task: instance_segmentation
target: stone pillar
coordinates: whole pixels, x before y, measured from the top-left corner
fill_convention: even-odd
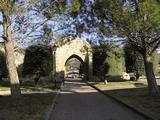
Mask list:
[[[56,72],[56,46],[54,46],[52,47],[53,55],[53,73],[55,76]]]
[[[88,64],[89,70],[89,80],[91,81],[93,78],[93,60],[92,56],[93,58],[92,51],[91,50],[87,51],[90,52],[88,54],[89,60]]]

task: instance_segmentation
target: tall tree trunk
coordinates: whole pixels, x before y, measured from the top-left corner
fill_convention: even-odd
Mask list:
[[[3,22],[4,38],[4,42],[6,57],[6,62],[9,75],[9,78],[11,86],[11,94],[13,98],[15,98],[19,97],[21,93],[19,84],[19,80],[17,70],[15,63],[14,49],[13,42],[11,38],[10,22],[10,18],[3,13],[2,12],[3,16]]]
[[[156,80],[153,69],[153,64],[152,63],[151,56],[147,54],[146,54],[144,55],[143,55],[145,70],[145,71],[147,79],[149,91],[153,94],[159,94],[159,91]]]

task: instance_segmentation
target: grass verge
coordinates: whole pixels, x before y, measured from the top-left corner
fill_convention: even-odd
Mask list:
[[[51,104],[55,94],[52,92],[54,88],[54,84],[51,82],[46,82],[38,84],[34,84],[34,82],[30,81],[28,81],[21,84],[21,90],[23,94],[22,93],[21,97],[15,100],[11,98],[8,93],[1,96],[0,97],[0,120],[44,120],[44,118],[48,109],[48,108]],[[0,92],[3,93],[10,91],[10,83],[7,81],[0,81]]]
[[[0,120],[44,120],[45,115],[48,108],[52,102],[54,95],[53,93],[43,93],[37,94],[37,93],[35,94],[24,94],[18,99],[14,100],[9,96],[0,96]]]
[[[148,90],[147,86],[142,82],[138,81],[121,81],[119,82],[107,82],[109,83],[105,85],[104,82],[95,82],[91,83],[91,84],[113,97],[121,101],[131,107],[151,117],[156,120],[160,120],[160,96],[156,96],[151,94]],[[160,87],[159,88],[160,90]]]
[[[9,91],[10,90],[9,86],[10,86],[9,82],[0,81],[0,91]]]
[[[160,96],[151,95],[148,90],[147,88],[135,88],[133,89],[128,89],[116,90],[104,91],[108,94],[112,96],[126,104],[138,110],[139,111],[140,111],[149,116],[157,120],[157,119],[159,120],[160,118]],[[159,88],[160,90],[160,87]]]
[[[28,81],[21,83],[20,88],[21,86],[21,91],[23,92],[27,92],[42,91],[40,92],[47,91],[51,91],[55,89],[55,86],[53,82],[49,81],[36,84],[35,85],[34,81]],[[0,81],[0,92],[6,91],[10,91],[10,85],[9,81]]]
[[[118,82],[109,82],[106,84],[103,83],[105,82],[96,82],[90,83],[93,85],[99,88],[103,88],[101,87],[106,88],[118,87],[116,88],[123,87],[121,88],[126,87],[145,87],[147,86],[143,83],[139,81],[122,81]]]

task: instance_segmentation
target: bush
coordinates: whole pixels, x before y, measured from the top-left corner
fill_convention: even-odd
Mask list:
[[[106,58],[106,62],[108,65],[108,72],[105,74],[108,76],[121,76],[124,71],[125,71],[124,68],[125,70],[124,57],[123,50],[122,48],[117,46],[113,44],[111,46],[111,50],[109,51],[107,51],[108,57]]]
[[[7,70],[6,61],[5,55],[1,50],[0,53],[0,77],[2,78],[3,77],[7,77],[7,72],[8,74]]]
[[[129,74],[131,72],[135,72],[136,73],[137,71],[140,76],[142,75],[145,75],[145,71],[143,58],[141,54],[139,52],[132,50],[130,45],[127,44],[124,48],[125,54],[125,58],[126,70]],[[157,74],[158,76],[158,69],[159,55],[158,56],[157,52],[154,52],[152,56],[153,69],[156,76]]]
[[[22,73],[23,77],[28,76],[28,75],[35,76],[35,79],[37,83],[37,78],[40,78],[40,76],[48,76],[52,73],[53,67],[53,63],[52,50],[50,46],[40,45],[35,45],[28,47],[26,50],[26,52],[24,60],[23,68]]]
[[[93,74],[97,76],[121,76],[123,71],[126,71],[124,70],[125,68],[124,57],[123,50],[122,48],[114,44],[109,44],[103,43],[102,45],[102,43],[98,46],[99,45],[95,46],[94,45],[93,51],[94,49],[93,56]]]

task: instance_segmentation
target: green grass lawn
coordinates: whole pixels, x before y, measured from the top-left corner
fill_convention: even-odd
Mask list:
[[[55,89],[54,83],[50,81],[45,82],[36,84],[35,85],[34,81],[28,81],[24,82],[20,85],[21,89],[22,92],[26,92],[41,91],[49,91],[50,89],[50,91],[54,89]],[[0,92],[6,91],[10,91],[10,83],[8,82],[0,81]]]
[[[54,98],[54,94],[52,93],[43,93],[39,94],[30,94],[20,95],[22,96],[18,99],[14,100],[9,96],[0,96],[0,120],[44,120],[45,114],[46,116],[46,110],[47,112],[48,108],[52,102],[53,98]]]
[[[10,90],[9,86],[11,85],[7,82],[0,81],[0,91],[9,91]]]
[[[147,88],[135,88],[131,89],[127,89],[117,90],[104,91],[107,93],[119,100],[132,107],[150,116],[155,119],[160,119],[160,96],[155,96],[150,94]],[[159,88],[160,90],[160,87]]]
[[[34,81],[26,81],[28,82],[24,82],[21,84],[21,88],[22,92],[26,92],[39,91],[51,91],[55,89],[55,86],[53,82],[51,81],[43,82],[36,84],[35,85]]]
[[[97,87],[101,88],[101,87],[105,88],[114,87],[118,86],[117,87],[119,86],[124,87],[128,86],[129,87],[143,87],[147,86],[143,83],[138,81],[120,81],[118,82],[109,82],[106,84],[103,83],[105,82],[93,82],[92,84],[96,86]]]
[[[55,94],[51,92],[54,88],[54,84],[51,82],[45,82],[38,84],[34,84],[34,82],[32,81],[28,81],[21,84],[21,89],[22,93],[23,93],[19,99],[14,100],[10,97],[12,96],[0,96],[0,120],[44,120],[45,115],[48,108],[51,104]],[[10,86],[9,82],[0,81],[0,92],[4,93],[2,92],[10,91]],[[43,92],[45,93],[42,93]]]

